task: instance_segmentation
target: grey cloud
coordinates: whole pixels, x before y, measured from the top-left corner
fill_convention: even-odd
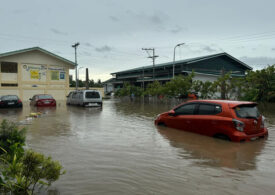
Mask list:
[[[109,52],[113,49],[112,48],[106,45],[104,46],[95,48],[96,51],[99,52]]]
[[[172,31],[172,33],[176,34],[183,31],[183,28],[179,26],[176,26],[176,27],[170,30],[171,33]]]
[[[92,47],[93,47],[93,45],[87,42],[83,44],[85,45],[83,46]]]
[[[159,15],[153,14],[155,15],[150,16],[150,19],[153,23],[158,24],[162,24],[163,23],[162,19]]]
[[[83,55],[86,56],[91,56],[91,53],[86,51],[84,51],[80,53]]]
[[[218,50],[210,47],[211,46],[205,46],[201,49],[204,51],[211,52],[209,53],[214,52],[218,52]]]
[[[60,35],[67,35],[69,34],[58,30],[54,28],[49,29],[54,33]]]
[[[275,64],[275,58],[262,56],[260,57],[252,57],[242,56],[244,57],[240,57],[239,59],[244,62],[256,69],[263,68],[269,65],[271,65]]]
[[[153,13],[149,13],[130,11],[132,10],[127,10],[126,13],[126,17],[124,18],[130,19],[132,24],[134,23],[136,27],[137,23],[138,25],[142,25],[143,28],[147,26],[147,28],[151,28],[158,30],[165,30],[166,23],[169,19],[169,16],[163,12],[161,11],[157,11]]]
[[[114,16],[110,16],[110,19],[115,22],[118,22],[120,20],[118,18]]]
[[[271,51],[275,51],[275,48],[272,48]]]

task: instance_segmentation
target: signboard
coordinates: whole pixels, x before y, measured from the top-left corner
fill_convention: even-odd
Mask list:
[[[51,71],[51,80],[59,80],[59,71]]]
[[[40,79],[40,75],[39,70],[30,69],[29,71],[30,73],[30,78],[33,79]]]
[[[65,80],[65,72],[60,72],[60,80]]]

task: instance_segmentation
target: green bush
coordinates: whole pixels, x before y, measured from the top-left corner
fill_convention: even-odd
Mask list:
[[[24,128],[20,130],[18,128],[14,123],[3,120],[0,126],[0,147],[1,151],[0,162],[0,168],[1,172],[0,177],[0,193],[25,194],[33,194],[36,188],[46,186],[50,186],[52,182],[56,181],[59,177],[61,175],[65,173],[62,169],[63,169],[59,162],[51,160],[51,157],[46,157],[42,154],[29,150],[25,151],[23,147],[25,144],[25,135],[26,129]]]
[[[8,120],[3,120],[0,126],[0,147],[6,151],[10,156],[12,156],[16,153],[18,157],[21,157],[23,155],[24,151],[23,147],[25,144],[25,138],[26,130],[27,129],[23,128],[19,130],[17,125],[14,123],[6,121]],[[0,150],[0,154],[3,154],[3,150]]]

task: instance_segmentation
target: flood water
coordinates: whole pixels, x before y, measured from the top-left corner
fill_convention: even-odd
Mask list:
[[[157,114],[172,108],[172,105],[123,101],[111,99],[104,101],[103,108],[89,108],[66,106],[65,102],[60,102],[56,109],[38,109],[43,113],[41,117],[26,122],[26,116],[33,111],[25,102],[23,110],[0,110],[0,119],[6,118],[27,127],[27,147],[51,156],[56,160],[60,161],[67,173],[50,187],[54,194],[166,194],[172,195],[177,194],[274,194],[275,188],[275,105],[268,104],[260,107],[268,122],[269,138],[245,143],[233,143],[204,136],[164,127],[156,127],[153,122]]]

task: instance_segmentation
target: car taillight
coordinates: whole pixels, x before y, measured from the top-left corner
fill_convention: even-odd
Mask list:
[[[232,119],[234,125],[237,130],[243,132],[244,130],[245,124],[243,122],[236,119]]]
[[[264,128],[265,126],[265,118],[266,117],[262,116],[261,126],[259,127]]]

